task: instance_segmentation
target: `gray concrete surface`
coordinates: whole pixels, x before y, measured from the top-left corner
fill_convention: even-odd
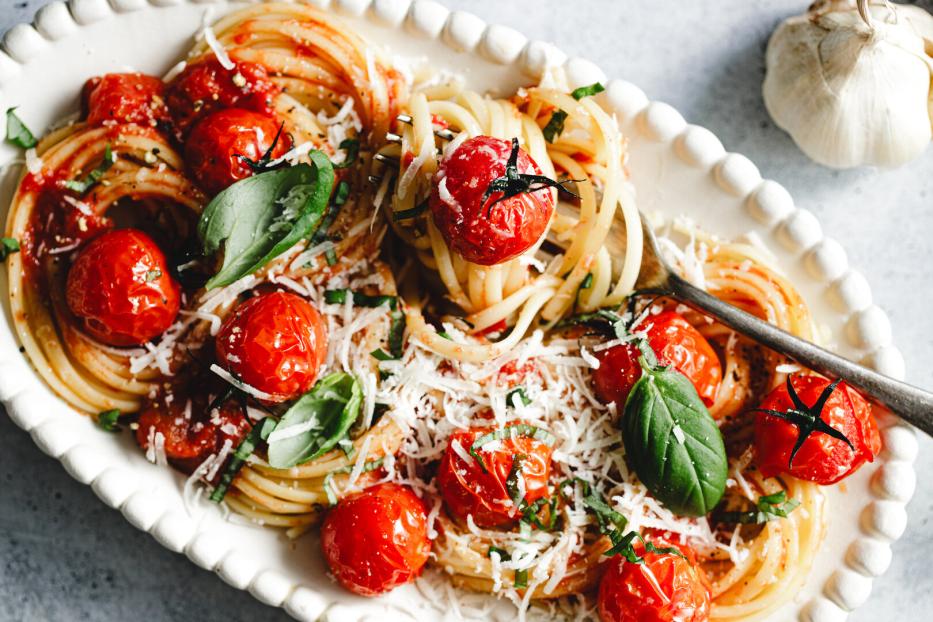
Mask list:
[[[862,170],[838,173],[810,163],[768,118],[760,96],[764,50],[768,36],[781,19],[806,8],[807,0],[510,0],[441,0],[449,6],[476,12],[489,21],[504,23],[599,63],[609,75],[623,77],[641,86],[651,98],[674,104],[689,121],[707,126],[720,137],[728,150],[744,153],[757,163],[763,175],[785,184],[799,203],[815,212],[828,232],[846,245],[852,264],[862,270],[873,287],[876,301],[891,313],[896,339],[906,358],[909,380],[933,388],[933,272],[930,268],[933,227],[933,148],[921,159],[897,171]],[[40,453],[26,434],[0,415],[0,620],[180,621],[185,620],[286,620],[287,616],[256,601],[155,543],[100,503],[88,488],[72,480],[57,463]],[[924,476],[933,472],[933,441],[923,438],[918,462],[919,490],[911,504],[908,531],[894,546],[895,558],[889,573],[875,583],[870,602],[850,618],[856,622],[883,619],[909,621],[929,620],[933,605],[933,586],[928,569],[933,553],[933,488]],[[0,0],[0,31],[30,19],[44,0]],[[916,3],[933,10],[931,0]]]

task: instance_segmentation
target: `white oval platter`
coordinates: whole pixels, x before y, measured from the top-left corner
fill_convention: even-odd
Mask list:
[[[687,123],[673,107],[649,100],[639,88],[623,80],[609,80],[589,60],[570,58],[549,44],[527,40],[522,34],[427,0],[311,0],[314,4],[341,14],[350,26],[401,59],[430,59],[432,66],[464,75],[471,88],[505,95],[519,86],[534,84],[546,65],[563,63],[573,87],[603,81],[608,88],[599,101],[616,115],[630,142],[630,166],[641,209],[687,216],[720,237],[755,236],[775,253],[783,270],[800,289],[834,349],[894,377],[903,377],[904,361],[892,342],[888,316],[872,302],[871,290],[862,275],[850,267],[843,246],[824,235],[813,213],[797,207],[783,186],[762,178],[754,164],[742,155],[727,152],[710,131]],[[197,503],[189,512],[184,501],[182,476],[147,463],[126,433],[117,437],[98,430],[88,419],[74,413],[40,382],[22,354],[12,329],[6,302],[0,328],[0,399],[12,420],[29,433],[42,451],[59,460],[75,479],[92,487],[99,498],[168,548],[217,573],[226,582],[302,620],[346,620],[411,617],[439,619],[416,587],[407,586],[380,600],[363,600],[340,590],[325,574],[315,535],[291,543],[275,531],[225,520],[218,511]],[[0,110],[16,105],[29,126],[40,132],[77,108],[77,93],[86,78],[111,71],[140,70],[160,76],[185,55],[209,5],[215,17],[243,4],[222,0],[73,0],[48,4],[39,11],[33,25],[20,24],[5,34],[0,53]],[[869,597],[873,578],[885,572],[891,561],[891,544],[906,526],[905,504],[913,494],[916,479],[912,464],[918,449],[913,429],[893,419],[882,422],[885,449],[880,459],[830,492],[831,525],[806,586],[771,620],[840,621]],[[0,166],[4,166],[0,196],[3,219],[18,171],[19,151],[0,145]],[[6,292],[5,270],[0,288]]]

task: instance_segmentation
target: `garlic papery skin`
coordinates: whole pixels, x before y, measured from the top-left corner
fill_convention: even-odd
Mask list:
[[[895,167],[919,156],[930,142],[933,111],[931,83],[933,39],[933,16],[920,8],[864,0],[819,0],[803,15],[793,17],[782,23],[771,37],[766,54],[766,75],[763,88],[765,105],[776,124],[789,133],[802,151],[815,161],[833,168],[849,168],[864,165]]]

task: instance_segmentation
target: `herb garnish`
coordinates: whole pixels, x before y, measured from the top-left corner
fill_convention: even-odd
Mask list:
[[[533,402],[527,395],[523,387],[518,387],[511,389],[506,395],[505,400],[507,406],[515,407],[515,398],[518,398],[525,407],[529,405]]]
[[[313,460],[334,448],[340,440],[346,438],[348,431],[359,416],[363,399],[362,389],[355,377],[347,373],[340,372],[329,375],[316,383],[314,387],[291,406],[282,417],[277,427],[280,433],[294,426],[298,431],[294,434],[285,433],[278,437],[270,439],[268,450],[268,460],[270,465],[276,468],[288,468]]]
[[[565,121],[568,116],[568,113],[561,109],[557,109],[552,114],[548,122],[542,130],[542,134],[547,142],[553,143],[557,137],[559,137],[563,131]]]
[[[355,306],[374,308],[385,305],[394,311],[397,307],[397,297],[388,295],[370,295],[360,292],[343,288],[341,289],[325,290],[324,295],[325,302],[329,304],[343,304],[346,302],[348,293],[352,296],[352,301]]]
[[[121,413],[117,408],[99,412],[97,418],[97,424],[102,429],[109,432],[114,432],[119,430],[118,420]]]
[[[6,141],[26,150],[37,146],[37,141],[34,135],[29,129],[15,113],[16,107],[7,108],[6,115]]]
[[[516,569],[514,572],[514,576],[513,587],[517,589],[527,588],[528,573],[528,569]],[[487,557],[491,558],[493,554],[497,555],[501,563],[513,560],[511,556],[506,550],[496,546],[490,545],[487,551]]]
[[[518,508],[524,500],[524,492],[522,488],[519,484],[519,478],[522,472],[522,462],[528,457],[523,454],[515,454],[512,458],[512,463],[505,483],[506,489],[513,504]]]
[[[501,192],[502,196],[498,197],[487,205],[487,217],[489,217],[492,209],[496,204],[519,194],[530,193],[547,188],[556,187],[578,198],[581,198],[566,188],[565,184],[584,180],[566,180],[558,182],[543,175],[518,173],[517,162],[519,150],[518,138],[512,138],[510,155],[508,159],[504,175],[492,180],[487,187],[481,199],[481,204],[486,205],[491,195],[497,192]]]
[[[488,472],[482,457],[476,452],[488,443],[509,438],[520,437],[528,437],[542,442],[549,447],[553,447],[557,440],[555,436],[546,430],[527,424],[513,424],[484,434],[476,439],[470,446],[469,453],[478,463],[484,472]]]
[[[240,442],[229,461],[216,486],[209,497],[211,501],[218,503],[222,501],[234,479],[245,462],[254,451],[261,440],[266,440],[278,424],[274,419],[267,417],[253,426],[248,435]]]
[[[605,87],[601,83],[597,82],[590,85],[579,87],[571,92],[571,96],[578,101],[586,97],[592,96],[604,91],[605,91]]]
[[[788,499],[785,491],[781,490],[773,494],[759,497],[756,506],[757,510],[742,512],[721,512],[714,515],[716,519],[725,523],[742,524],[762,524],[777,518],[787,518],[790,513],[800,505],[799,501],[793,498]]]
[[[336,474],[350,474],[353,470],[354,466],[346,466],[330,471],[325,477],[323,483],[323,487],[330,506],[336,505],[338,501],[335,491],[333,489],[333,479]],[[382,467],[384,460],[384,456],[374,460],[364,463],[361,473],[367,473],[376,470]]]
[[[259,269],[311,234],[319,227],[336,179],[329,159],[321,151],[311,151],[308,155],[312,164],[301,163],[290,167],[266,171],[236,182],[217,195],[206,207],[197,226],[205,255],[212,255],[224,244],[223,266],[206,284],[207,290],[227,285]]]
[[[280,139],[284,126],[284,121],[281,122],[272,142],[269,147],[262,155],[259,160],[255,161],[242,154],[236,154],[234,155],[249,167],[254,174],[289,166],[284,161],[274,166],[270,166],[272,159],[272,155]]]
[[[822,419],[822,412],[826,403],[842,379],[835,380],[825,388],[812,406],[804,404],[794,387],[789,374],[786,380],[787,391],[795,407],[784,412],[770,409],[755,409],[754,412],[761,412],[787,421],[798,428],[798,437],[791,452],[788,464],[788,469],[792,467],[795,456],[809,436],[816,432],[828,435],[844,442],[855,452],[854,446],[844,434],[832,427]]]
[[[18,239],[7,237],[2,237],[0,240],[0,262],[4,262],[10,254],[20,251],[20,245]]]
[[[105,148],[104,158],[100,164],[86,176],[82,179],[69,180],[64,182],[64,186],[68,189],[80,195],[84,194],[99,182],[105,173],[111,168],[115,161],[114,155],[108,143]]]
[[[154,269],[146,272],[145,277],[146,282],[152,282],[158,279],[162,276],[162,271],[159,269]]]
[[[360,140],[347,138],[341,141],[338,148],[345,151],[345,158],[340,164],[334,164],[334,168],[340,169],[352,166],[358,158],[360,147]]]

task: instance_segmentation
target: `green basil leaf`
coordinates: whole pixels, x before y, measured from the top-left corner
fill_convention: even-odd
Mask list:
[[[212,255],[224,244],[224,260],[220,271],[206,283],[208,289],[226,285],[254,272],[314,232],[319,225],[326,209],[335,181],[334,170],[328,158],[321,151],[312,151],[308,154],[312,164],[303,163],[290,167],[268,171],[240,180],[218,194],[207,206],[201,216],[198,226],[198,231],[205,255]]]
[[[486,467],[482,458],[477,452],[485,445],[491,442],[503,440],[518,437],[527,437],[541,442],[550,447],[554,447],[557,441],[556,437],[547,430],[527,424],[512,424],[499,429],[494,430],[479,437],[472,443],[469,449],[469,453],[478,463],[485,473]]]
[[[20,245],[18,239],[7,237],[2,237],[0,240],[0,262],[4,262],[10,254],[20,251]]]
[[[119,419],[121,412],[117,409],[112,409],[98,413],[97,425],[102,429],[109,432],[114,432],[119,430]]]
[[[727,460],[722,435],[689,379],[671,368],[647,368],[628,396],[621,423],[626,453],[638,477],[659,501],[677,514],[687,516],[701,516],[711,512],[723,496],[727,474]],[[679,426],[680,434],[674,431]]]
[[[37,146],[37,141],[34,135],[29,129],[15,113],[15,107],[7,108],[6,115],[6,141],[24,149],[29,149]]]
[[[331,471],[325,476],[323,483],[323,487],[330,506],[336,505],[338,501],[336,494],[333,487],[333,479],[336,474],[351,474],[356,465],[350,465],[344,467],[338,468]],[[375,460],[365,462],[361,472],[366,473],[376,470],[382,467],[384,462],[385,457],[381,457]]]
[[[271,440],[268,449],[268,458],[270,465],[276,468],[287,468],[313,460],[335,447],[340,440],[346,437],[349,430],[358,417],[363,399],[360,383],[351,375],[343,372],[331,374],[321,380],[286,411],[276,428],[277,432],[287,431],[289,427],[300,426],[303,430],[294,435]]]
[[[569,113],[557,108],[552,114],[547,124],[542,130],[543,136],[548,143],[553,143],[556,138],[560,136],[563,131],[565,121]]]
[[[571,92],[571,96],[576,100],[580,100],[586,97],[595,95],[606,90],[605,88],[601,83],[597,82],[590,85],[579,87]]]
[[[347,138],[341,141],[339,145],[339,149],[345,151],[345,159],[339,164],[334,165],[334,168],[348,168],[354,164],[357,161],[360,148],[360,140]]]
[[[324,299],[327,304],[345,304],[348,294],[352,295],[352,300],[354,305],[362,307],[375,308],[384,305],[388,306],[392,310],[397,309],[397,297],[388,295],[371,295],[343,288],[343,289],[324,290]]]
[[[78,194],[83,195],[100,181],[104,174],[111,168],[115,161],[110,145],[106,144],[104,158],[100,164],[86,176],[82,179],[69,180],[64,182],[64,186],[68,189]]]
[[[532,401],[527,395],[524,388],[519,386],[510,390],[506,395],[505,399],[507,407],[515,407],[516,404],[515,399],[517,398],[525,406],[531,405]]]
[[[218,503],[223,500],[232,482],[245,462],[254,451],[261,440],[266,440],[277,425],[276,420],[267,417],[253,427],[247,436],[240,442],[226,466],[216,487],[210,495],[210,500]]]

